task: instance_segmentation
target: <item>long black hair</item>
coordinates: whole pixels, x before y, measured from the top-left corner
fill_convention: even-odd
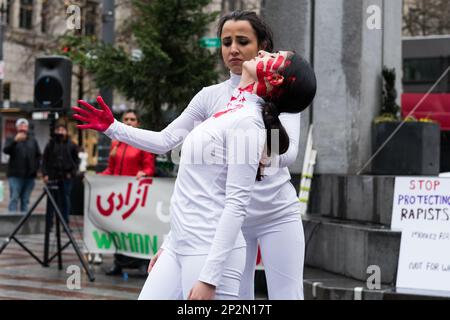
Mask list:
[[[296,53],[292,53],[287,59],[285,68],[278,73],[284,77],[283,83],[280,86],[273,88],[267,97],[263,97],[265,101],[262,107],[262,113],[263,119],[267,133],[266,141],[267,147],[267,155],[270,156],[272,152],[272,130],[278,130],[279,134],[279,139],[277,148],[280,155],[288,151],[289,145],[289,137],[279,118],[280,113],[298,113],[306,109],[311,103],[315,96],[317,88],[317,83],[314,71],[308,62]],[[257,180],[260,181],[262,177],[260,165],[257,176]]]
[[[220,19],[218,24],[217,33],[217,37],[221,39],[222,32],[224,24],[229,20],[238,21],[248,21],[252,27],[257,37],[258,42],[258,46],[262,49],[270,52],[273,51],[273,34],[269,26],[254,12],[250,11],[237,10],[227,14]]]

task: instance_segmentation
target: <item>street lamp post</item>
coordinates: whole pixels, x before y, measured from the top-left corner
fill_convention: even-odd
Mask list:
[[[103,12],[102,13],[102,31],[101,38],[104,43],[109,44],[114,44],[115,38],[115,0],[103,0],[102,5]],[[112,109],[113,101],[113,90],[109,88],[101,88],[100,92],[106,104],[108,104]]]
[[[113,44],[115,39],[115,0],[102,0],[102,31],[101,38],[104,43],[109,44]],[[103,134],[98,136],[98,161],[96,170],[97,172],[102,171],[106,168],[109,156],[110,146],[110,139]],[[113,108],[113,90],[110,88],[100,88],[100,94],[103,98],[106,104]]]

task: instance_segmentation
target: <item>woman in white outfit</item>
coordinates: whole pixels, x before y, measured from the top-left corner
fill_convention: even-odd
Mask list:
[[[270,54],[262,50],[255,59],[244,62],[241,81],[226,107],[199,125],[188,134],[182,147],[180,165],[170,206],[171,220],[171,235],[160,257],[149,275],[140,295],[139,299],[162,299],[173,296],[181,291],[184,299],[238,299],[241,278],[245,267],[246,243],[241,230],[255,182],[266,178],[260,162],[266,152],[268,158],[275,152],[284,154],[289,146],[289,138],[278,117],[281,111],[293,113],[301,111],[308,106],[315,94],[316,86],[314,72],[299,55],[286,51]],[[124,140],[133,130],[115,120],[110,110],[99,96],[98,101],[103,110],[98,110],[83,101],[78,102],[87,109],[73,107],[77,113],[73,118],[87,123],[78,127],[100,130],[113,139]],[[280,140],[272,141],[272,130],[278,130]],[[133,133],[136,138],[145,139],[145,130],[139,134]],[[273,150],[276,143],[278,150]]]
[[[265,269],[270,299],[303,299],[303,280],[304,240],[303,229],[298,212],[298,203],[295,191],[290,182],[290,177],[287,167],[295,161],[297,154],[300,129],[300,114],[281,113],[279,117],[289,137],[289,147],[286,153],[277,158],[280,169],[255,184],[247,210],[247,217],[242,228],[247,245],[246,264],[240,287],[240,299],[254,299],[254,275],[258,241],[261,247],[261,253]],[[231,78],[223,83],[205,88],[197,94],[182,114],[164,130],[160,132],[130,130],[119,125],[125,134],[121,138],[124,142],[154,153],[165,153],[182,143],[185,136],[179,132],[189,132],[199,123],[209,118],[226,105],[233,91],[239,85],[243,62],[255,56],[258,50],[266,47],[271,48],[272,42],[270,31],[253,12],[234,12],[221,19],[218,33],[222,40],[222,54],[224,62],[231,70]],[[181,286],[170,295],[162,298],[169,299],[180,297]],[[163,250],[162,248],[150,263],[150,270]],[[170,241],[171,234],[163,247]]]

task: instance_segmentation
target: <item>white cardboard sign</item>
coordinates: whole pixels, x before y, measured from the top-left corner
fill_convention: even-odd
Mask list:
[[[447,228],[428,228],[426,229],[408,228],[402,231],[402,236],[398,269],[397,284],[397,288],[406,288],[426,290],[450,291],[450,230]]]

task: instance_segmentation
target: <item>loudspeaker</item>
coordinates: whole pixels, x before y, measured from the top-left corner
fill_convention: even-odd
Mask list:
[[[36,58],[35,67],[34,101],[35,111],[53,111],[64,112],[69,110],[71,101],[72,62],[69,58],[62,56],[44,56]]]

